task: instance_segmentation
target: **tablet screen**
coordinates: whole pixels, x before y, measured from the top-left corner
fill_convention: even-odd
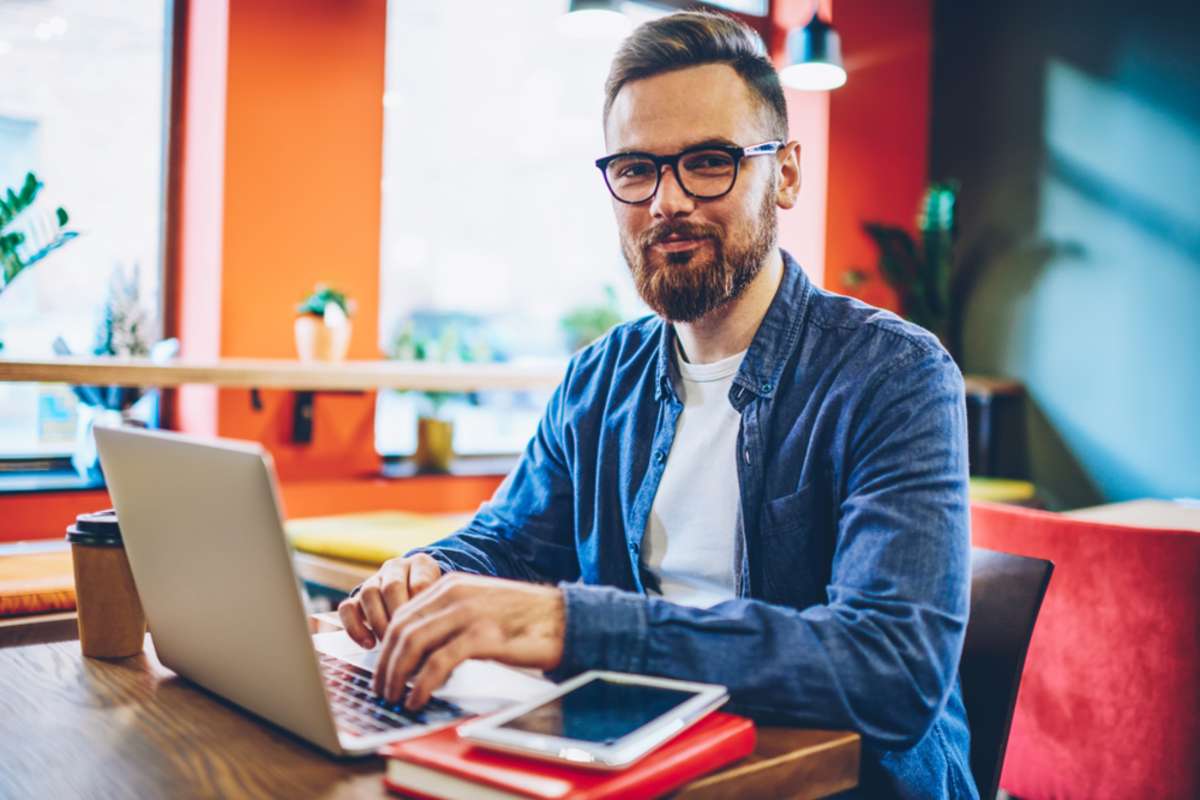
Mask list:
[[[583,684],[575,689],[505,723],[500,728],[603,744],[610,743],[634,731],[697,695],[693,692],[611,681],[598,678]]]

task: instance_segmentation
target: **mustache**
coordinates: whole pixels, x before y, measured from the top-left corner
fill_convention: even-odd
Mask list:
[[[653,227],[644,232],[639,238],[639,243],[643,248],[648,247],[661,243],[671,236],[677,236],[690,239],[709,238],[717,238],[721,235],[718,226],[684,222],[667,222]]]

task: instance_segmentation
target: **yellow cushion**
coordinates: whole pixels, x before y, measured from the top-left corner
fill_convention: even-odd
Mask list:
[[[297,550],[330,557],[376,564],[405,553],[415,548],[428,545],[463,527],[472,517],[472,513],[442,514],[431,514],[397,511],[379,511],[289,520],[285,526],[291,543]]]
[[[1034,500],[1036,495],[1036,487],[1029,481],[984,477],[971,477],[969,483],[969,495],[971,500],[976,500],[1001,503],[1024,503]]]

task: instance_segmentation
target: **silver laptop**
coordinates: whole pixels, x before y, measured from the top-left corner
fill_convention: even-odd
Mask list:
[[[386,704],[371,691],[369,661],[338,658],[315,650],[304,605],[302,586],[294,573],[270,456],[256,443],[194,438],[175,433],[98,427],[95,432],[103,472],[117,513],[133,576],[146,614],[159,660],[178,674],[336,755],[366,755],[384,744],[450,724],[466,713],[454,704],[435,697],[427,707],[414,713]]]

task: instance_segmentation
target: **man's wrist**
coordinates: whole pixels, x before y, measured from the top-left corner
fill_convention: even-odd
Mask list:
[[[548,673],[552,679],[559,680],[589,669],[606,669],[625,672],[642,672],[647,628],[645,599],[639,595],[610,588],[562,582],[557,586],[562,593],[564,618],[563,653],[559,666]]]

